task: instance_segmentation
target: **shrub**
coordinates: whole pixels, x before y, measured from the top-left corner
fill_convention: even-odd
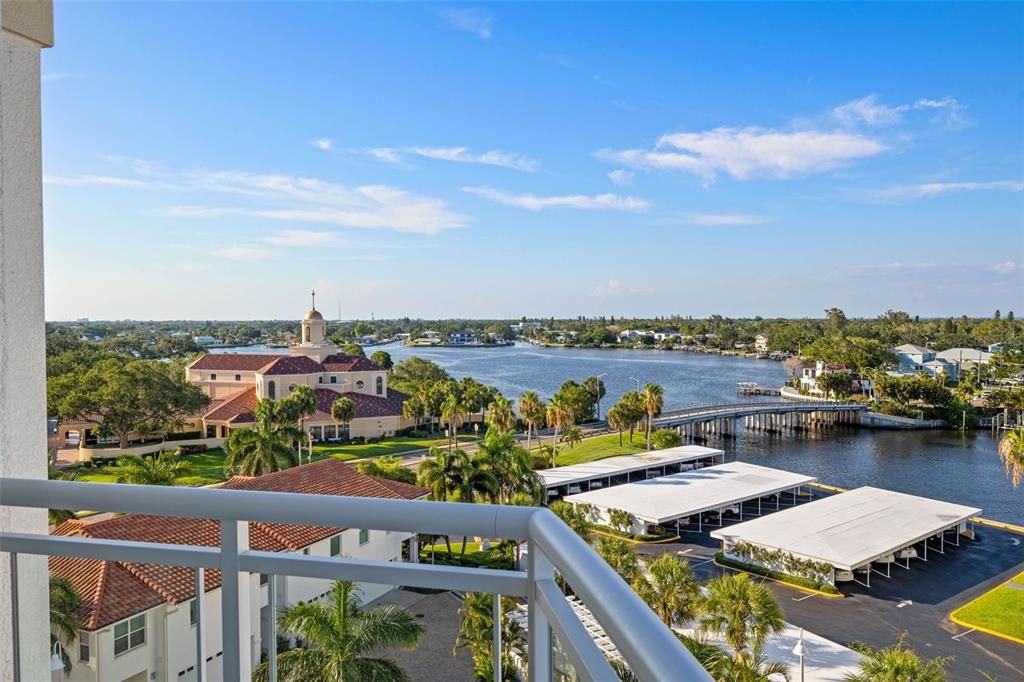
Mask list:
[[[205,444],[195,444],[193,445],[186,445],[178,447],[178,453],[182,456],[204,453],[208,451],[208,446]]]
[[[681,446],[682,442],[681,436],[676,431],[669,429],[658,429],[652,432],[651,437],[652,444],[655,449],[664,449]]]
[[[619,538],[641,542],[653,542],[678,537],[674,531],[665,531],[661,533],[647,533],[635,534],[627,531],[623,531],[603,524],[596,524],[592,527],[599,532]]]
[[[199,439],[203,437],[203,434],[199,431],[187,431],[189,432],[167,433],[164,440],[171,441],[186,440]]]
[[[830,594],[840,594],[839,590],[833,585],[816,581],[811,579],[775,571],[759,565],[751,564],[728,557],[722,552],[717,552],[715,556],[715,561],[722,565],[794,585],[811,589]]]

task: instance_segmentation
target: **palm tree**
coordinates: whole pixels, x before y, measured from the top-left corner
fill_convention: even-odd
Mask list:
[[[296,442],[300,443],[304,440],[308,442],[308,461],[312,461],[312,434],[306,431],[304,427],[304,418],[315,414],[317,406],[316,394],[309,385],[300,385],[295,387],[292,393],[278,402],[277,411],[278,417],[283,423],[298,426],[299,437]],[[300,444],[299,453],[299,460],[301,464],[302,455]]]
[[[1014,488],[1019,486],[1024,475],[1024,428],[1018,427],[1005,434],[999,442],[998,449],[1000,457],[1004,465],[1007,477],[1011,480]]]
[[[549,510],[557,516],[568,526],[585,540],[588,539],[593,525],[589,518],[588,509],[589,505],[568,503],[562,500],[558,500],[549,505]]]
[[[441,419],[446,425],[448,432],[448,445],[449,449],[453,448],[454,444],[457,440],[457,431],[463,423],[466,411],[466,407],[455,393],[448,395],[441,407]]]
[[[606,415],[608,423],[610,427],[617,430],[619,434],[619,446],[622,447],[622,435],[624,431],[630,428],[630,423],[624,410],[621,406],[617,404],[607,411]]]
[[[546,409],[546,420],[549,426],[553,427],[552,448],[552,467],[557,467],[557,444],[560,431],[565,427],[573,425],[575,421],[575,417],[572,408],[555,397],[548,405]]]
[[[468,648],[472,655],[474,663],[474,675],[477,680],[493,680],[493,595],[486,593],[471,593],[466,594],[459,612],[461,616],[455,649]],[[502,667],[502,680],[512,682],[520,680],[512,657],[513,649],[522,645],[523,633],[517,622],[509,618],[501,617]],[[515,601],[510,597],[501,597],[502,616],[515,606]]]
[[[546,407],[545,403],[535,391],[525,391],[520,396],[518,404],[519,413],[527,424],[527,450],[530,450],[531,440],[531,434],[537,431],[543,426],[546,412]]]
[[[119,457],[115,466],[109,468],[109,472],[115,475],[115,482],[121,483],[168,486],[174,485],[177,480],[191,473],[191,466],[174,452],[165,451],[152,458],[147,458],[136,455],[126,455]]]
[[[511,402],[503,396],[498,393],[488,407],[488,413],[486,419],[489,428],[501,433],[510,432],[515,429],[516,421],[516,416]]]
[[[341,424],[348,426],[351,421],[355,418],[355,404],[349,397],[339,397],[331,404],[331,413],[332,419]]]
[[[583,440],[583,432],[578,426],[573,426],[566,430],[566,431],[561,438],[561,442],[568,444],[571,449]]]
[[[279,418],[277,406],[273,400],[262,399],[254,412],[255,427],[233,430],[224,446],[225,456],[225,470],[226,474],[237,473],[248,476],[256,476],[280,470],[282,460],[289,466],[294,466],[298,464],[296,453],[292,448],[293,443],[301,442],[302,432],[296,426],[284,423]]]
[[[635,578],[639,568],[638,563],[638,558],[634,550],[622,539],[604,536],[600,536],[595,545],[595,550],[627,583],[631,583]]]
[[[407,610],[388,604],[362,611],[359,590],[352,581],[335,581],[331,588],[329,602],[310,601],[282,609],[278,619],[282,632],[296,636],[304,645],[280,654],[277,659],[278,679],[284,682],[298,682],[307,680],[358,681],[409,681],[412,677],[394,661],[385,657],[368,655],[390,647],[414,649],[425,630]],[[269,679],[268,665],[264,662],[254,670],[253,678],[261,682]]]
[[[736,655],[745,651],[750,644],[763,645],[769,636],[780,631],[784,625],[781,611],[769,589],[761,583],[752,582],[747,574],[732,574],[716,578],[706,583],[706,595],[703,601],[701,627],[702,631],[720,633]]]
[[[653,419],[661,413],[664,401],[663,388],[659,385],[647,383],[644,387],[641,393],[644,409],[646,413],[646,432],[647,450],[652,450],[651,437]]]
[[[58,526],[66,521],[78,518],[76,513],[72,510],[60,509],[48,509],[48,524],[51,526]],[[59,470],[50,466],[48,469],[48,478],[52,480],[78,480],[79,476],[79,472],[75,469],[69,469]]]
[[[646,572],[638,572],[633,582],[633,588],[668,627],[679,625],[696,617],[700,606],[700,586],[689,563],[673,554],[665,553],[649,563]]]
[[[448,501],[455,493],[465,476],[464,470],[470,466],[468,455],[461,449],[453,449],[444,450],[432,446],[418,468],[418,484],[429,489],[431,493],[431,498],[436,501]],[[446,535],[445,540],[449,556],[453,556],[450,543],[450,537]]]
[[[906,643],[906,633],[902,633],[895,644],[881,649],[874,649],[867,647],[855,647],[862,656],[859,662],[860,672],[846,676],[847,682],[887,682],[908,680],[914,682],[945,682],[946,678],[945,669],[953,659],[952,657],[937,657],[926,661],[921,659]]]
[[[676,636],[700,664],[716,680],[723,679],[723,674],[730,661],[729,657],[725,651],[717,645],[706,640],[702,637],[697,637],[676,633]]]
[[[71,660],[66,648],[77,638],[79,631],[79,624],[76,612],[82,603],[81,598],[74,586],[67,579],[51,575],[49,579],[49,616],[51,632],[51,649],[58,640],[61,644],[61,655],[64,665],[65,674],[71,673]]]
[[[454,501],[471,503],[476,502],[478,498],[493,499],[497,494],[498,482],[485,463],[479,458],[470,459],[464,454],[465,460],[455,473],[454,485],[450,492],[450,498],[454,498]],[[469,536],[463,536],[463,541],[460,552],[460,560],[464,557]]]
[[[780,679],[790,680],[789,666],[779,662],[767,662],[765,654],[765,648],[763,643],[757,643],[748,651],[742,651],[734,655],[731,659],[725,657],[720,669],[720,678],[737,682],[776,682]],[[915,681],[919,678],[901,678],[900,680],[911,679]]]
[[[534,498],[539,497],[543,486],[539,477],[532,469],[532,456],[527,450],[517,445],[514,436],[510,433],[503,433],[489,430],[480,444],[474,459],[480,461],[480,466],[490,472],[495,480],[494,493],[492,501],[499,504],[505,504],[519,492]]]

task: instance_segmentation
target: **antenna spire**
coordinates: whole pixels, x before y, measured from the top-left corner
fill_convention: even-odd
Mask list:
[[[314,289],[311,293],[312,301],[312,309],[316,310],[315,309],[315,291]]]

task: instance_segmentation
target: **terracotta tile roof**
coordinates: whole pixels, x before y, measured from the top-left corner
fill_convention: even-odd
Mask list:
[[[325,420],[332,420],[331,413],[331,407],[336,400],[341,397],[346,397],[352,400],[355,405],[355,418],[369,418],[402,415],[402,406],[408,396],[400,392],[389,389],[386,396],[377,396],[354,392],[338,392],[331,389],[317,388],[315,392],[317,401],[316,413],[310,417],[310,421]]]
[[[328,356],[324,359],[322,364],[325,370],[331,372],[364,371],[383,371],[383,367],[362,356],[348,355],[339,353]]]
[[[215,404],[211,404],[211,408],[203,415],[203,419],[209,421],[224,421],[232,424],[253,423],[253,413],[259,402],[255,386],[250,386],[219,401]]]
[[[262,369],[261,373],[265,375],[296,375],[316,373],[321,373],[325,370],[322,365],[309,357],[301,355],[287,356],[278,358],[271,364]]]
[[[179,604],[194,597],[194,570],[181,567],[69,557],[53,557],[48,561],[51,573],[67,578],[77,589],[83,600],[78,616],[84,629],[93,631],[163,603]],[[416,500],[429,492],[422,487],[366,476],[332,457],[317,462],[258,477],[235,477],[224,484],[223,488],[234,489]],[[127,514],[97,521],[71,520],[51,531],[55,535],[203,546],[219,546],[220,525],[214,520]],[[295,551],[345,530],[339,527],[250,522],[250,547],[260,551]],[[220,586],[220,573],[209,569],[204,576],[204,588],[207,592]]]
[[[206,370],[245,371],[254,371],[266,366],[280,358],[288,358],[288,355],[248,353],[207,353],[189,365],[190,369]]]

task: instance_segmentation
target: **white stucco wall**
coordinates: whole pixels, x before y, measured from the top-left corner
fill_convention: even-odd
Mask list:
[[[35,7],[13,7],[9,0],[0,0],[0,217],[0,477],[46,478],[45,330],[44,325],[42,176],[41,163],[40,48],[52,41],[52,6],[44,0]],[[19,563],[18,592],[21,669],[27,679],[49,669],[47,606],[47,574],[45,557],[23,557]],[[0,564],[0,668],[4,676],[14,668],[9,564],[5,554]],[[29,510],[0,507],[0,529],[6,531],[47,533],[46,510]]]

